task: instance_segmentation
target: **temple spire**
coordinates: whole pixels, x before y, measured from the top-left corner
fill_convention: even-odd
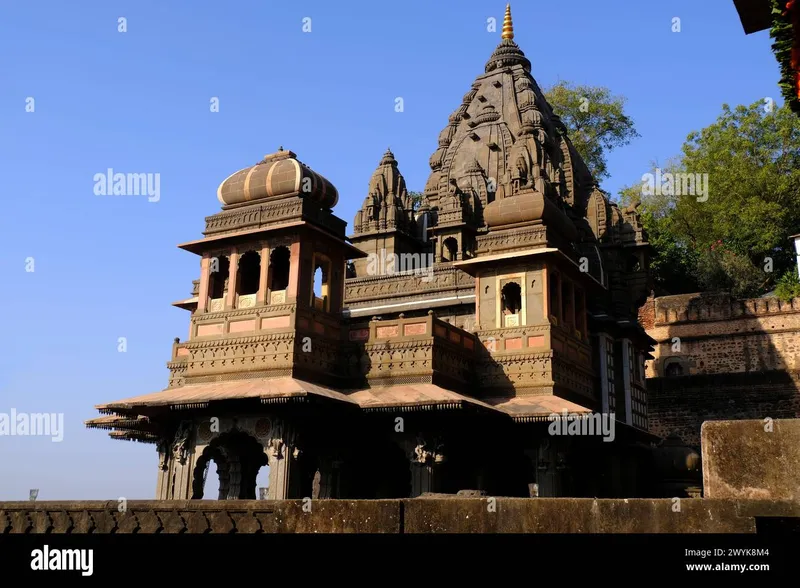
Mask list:
[[[506,9],[503,23],[501,39],[506,39],[513,40],[514,36],[512,18],[511,14],[510,3],[508,3]]]

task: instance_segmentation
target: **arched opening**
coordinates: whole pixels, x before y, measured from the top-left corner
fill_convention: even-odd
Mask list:
[[[223,302],[228,287],[229,271],[229,260],[227,256],[211,257],[209,263],[209,283],[208,294],[211,301],[211,310],[215,310],[213,302],[218,301]]]
[[[290,259],[290,254],[289,249],[285,246],[280,246],[273,250],[270,256],[270,264],[269,268],[270,280],[270,304],[277,304],[285,302],[285,292],[289,283]]]
[[[449,237],[444,240],[442,250],[442,262],[451,262],[457,260],[458,246],[457,240],[453,237]]]
[[[329,311],[330,273],[330,262],[327,257],[317,254],[314,257],[314,265],[313,282],[312,305],[316,310]]]
[[[522,303],[521,288],[519,284],[515,282],[508,282],[501,288],[501,313],[503,317],[503,327],[520,326],[520,320],[519,316],[521,312]]]
[[[211,461],[214,464],[218,481],[217,499],[256,499],[256,486],[259,470],[269,462],[262,446],[255,438],[241,431],[235,431],[218,436],[206,447],[197,461],[193,475],[192,499],[203,499],[206,494],[207,477],[212,474]]]
[[[238,287],[237,291],[238,297],[238,307],[245,307],[254,306],[256,301],[256,295],[259,289],[260,281],[261,265],[260,254],[254,251],[248,251],[240,257],[238,267]]]
[[[666,377],[678,377],[683,375],[683,367],[677,362],[671,362],[666,366],[665,373]]]

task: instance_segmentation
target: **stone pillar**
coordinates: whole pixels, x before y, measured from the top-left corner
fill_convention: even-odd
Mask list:
[[[269,298],[268,299],[270,252],[271,252],[269,247],[265,245],[261,248],[260,257],[261,261],[260,266],[259,288],[257,296],[257,305],[263,305],[268,304]]]
[[[442,451],[442,447],[438,440],[429,443],[422,437],[418,437],[413,450],[410,454],[411,480],[411,497],[416,497],[426,492],[436,492],[438,488],[437,474],[440,466],[446,459]]]
[[[242,469],[239,455],[233,454],[229,457],[228,464],[228,488],[226,498],[230,500],[240,499],[242,476]]]
[[[624,387],[625,415],[625,423],[632,426],[632,411],[631,380],[633,369],[633,363],[635,359],[632,355],[632,342],[628,339],[620,339],[622,351],[622,379]]]
[[[198,293],[198,304],[197,308],[198,312],[203,312],[206,310],[208,303],[208,295],[210,276],[210,259],[208,254],[204,254],[201,260],[201,272]]]
[[[281,500],[287,498],[289,483],[290,466],[291,462],[289,452],[289,448],[284,442],[282,438],[272,438],[265,449],[268,459],[268,464],[270,469],[269,474],[268,499],[273,500]]]
[[[300,275],[301,253],[301,245],[299,241],[294,241],[290,247],[290,258],[289,281],[287,288],[287,299],[290,298],[296,299],[298,295],[299,279]]]
[[[169,444],[166,440],[162,440],[157,446],[157,450],[159,459],[158,464],[158,471],[156,493],[156,500],[165,500],[169,499],[170,475],[169,476],[170,466],[170,454],[171,450]]]
[[[238,288],[239,274],[238,270],[239,252],[234,250],[230,255],[229,260],[229,273],[227,298],[225,304],[225,309],[231,309],[236,307],[236,299]]]

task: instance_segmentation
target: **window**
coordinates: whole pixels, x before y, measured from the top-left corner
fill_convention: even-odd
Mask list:
[[[515,282],[508,282],[501,288],[501,305],[502,327],[520,326],[520,315],[522,303],[521,288],[519,284]]]
[[[239,258],[238,273],[238,294],[241,296],[252,295],[258,292],[260,281],[260,271],[261,265],[260,254],[254,251],[248,251]]]
[[[225,256],[218,256],[209,259],[209,298],[212,300],[224,298],[225,292],[227,291],[229,274],[229,259]]]
[[[311,303],[313,308],[324,311],[328,311],[329,307],[330,261],[324,256],[316,254],[314,260],[313,290]]]
[[[285,246],[281,246],[272,251],[270,258],[270,265],[269,269],[271,278],[270,283],[270,290],[273,292],[285,290],[288,286],[289,279],[290,257],[289,249]]]
[[[452,237],[448,237],[448,238],[444,240],[442,250],[442,261],[444,262],[457,261],[458,244],[456,239]]]

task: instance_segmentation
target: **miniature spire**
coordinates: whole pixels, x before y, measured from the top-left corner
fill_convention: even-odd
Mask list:
[[[513,40],[514,36],[512,19],[511,14],[510,3],[508,3],[506,9],[503,23],[501,39],[506,39]]]

